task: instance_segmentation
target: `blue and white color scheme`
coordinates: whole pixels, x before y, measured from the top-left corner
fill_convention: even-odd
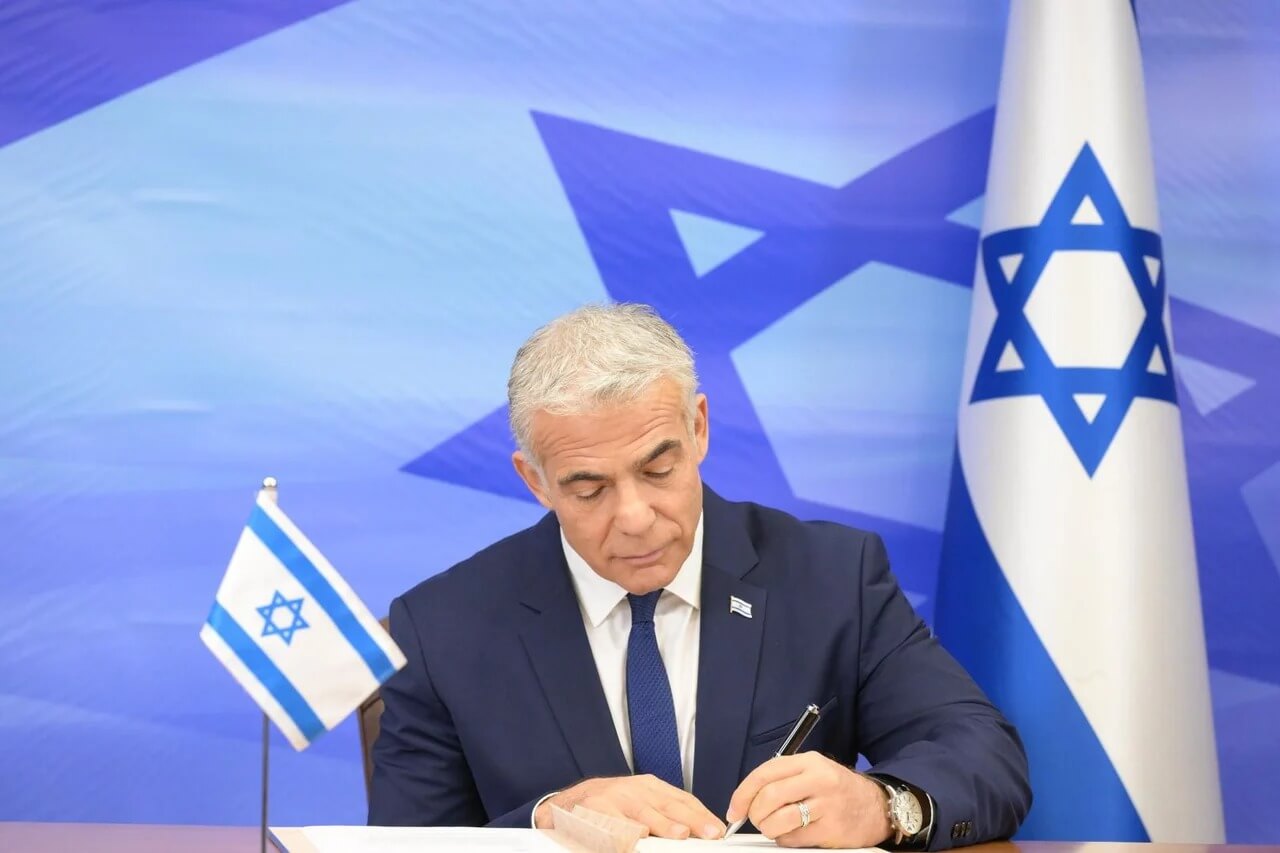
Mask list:
[[[1130,4],[1121,0],[1015,0],[1011,7],[972,307],[936,621],[941,638],[1020,728],[1028,748],[1036,801],[1022,834],[1028,838],[1220,842],[1223,828],[1206,656],[1181,426],[1170,345],[1170,320],[1137,33]]]
[[[933,620],[1008,0],[749,0],[558,0],[554,3],[425,3],[418,0],[6,0],[0,27],[0,651],[0,757],[25,772],[0,776],[0,820],[244,824],[258,819],[259,713],[197,639],[216,582],[246,519],[246,486],[270,471],[288,485],[286,505],[377,616],[402,591],[541,517],[511,468],[504,385],[515,349],[536,326],[583,302],[628,298],[658,305],[694,345],[713,423],[706,481],[721,494],[880,532],[911,602]],[[1225,816],[1232,843],[1280,841],[1280,642],[1280,250],[1280,109],[1280,5],[1273,0],[1136,0],[1173,328],[1174,376],[1185,441]],[[282,824],[359,823],[367,812],[357,726],[351,718],[301,753],[274,738],[272,812]],[[1015,228],[1041,223],[1049,191]],[[1117,185],[1128,221],[1151,231]],[[1113,154],[1091,145],[1113,185]],[[315,627],[292,631],[293,648]]]
[[[403,653],[329,562],[275,504],[273,490],[261,491],[199,636],[299,751],[343,720],[386,679],[406,664]]]

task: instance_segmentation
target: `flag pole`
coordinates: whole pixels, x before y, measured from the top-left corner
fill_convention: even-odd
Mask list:
[[[263,712],[262,747],[262,767],[260,837],[260,853],[266,853],[267,849],[268,803],[269,741],[269,718]]]
[[[260,853],[267,853],[269,771],[269,718],[264,711],[262,718],[262,758],[261,781]],[[262,483],[262,495],[274,504],[278,504],[278,483],[274,477],[265,477]]]

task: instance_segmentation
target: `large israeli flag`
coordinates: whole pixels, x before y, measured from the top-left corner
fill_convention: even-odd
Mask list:
[[[333,567],[276,505],[269,490],[262,490],[233,555],[205,625],[200,630],[201,639],[299,751],[340,722],[406,662],[402,652]]]
[[[959,412],[958,454],[949,506],[937,614],[937,633],[1017,725],[1028,747],[1035,801],[1021,837],[1221,842],[1223,827],[1200,601],[1171,348],[1167,293],[1135,21],[1129,0],[1012,0]]]

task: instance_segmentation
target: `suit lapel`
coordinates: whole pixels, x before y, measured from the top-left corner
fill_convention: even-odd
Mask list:
[[[628,775],[630,771],[622,752],[586,634],[581,613],[560,542],[559,531],[554,515],[549,514],[537,527],[537,539],[531,564],[525,574],[520,600],[524,610],[520,635],[542,690],[583,777]]]
[[[766,590],[741,580],[759,561],[745,527],[734,508],[704,486],[704,560],[701,600],[701,620],[693,792],[712,812],[722,816],[738,783],[751,715],[766,614]],[[732,596],[750,605],[750,618],[729,609]]]

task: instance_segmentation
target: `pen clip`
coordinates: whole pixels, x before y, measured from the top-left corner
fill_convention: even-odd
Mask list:
[[[810,704],[800,716],[777,752],[775,757],[781,757],[795,754],[817,722],[821,711],[816,704]]]

